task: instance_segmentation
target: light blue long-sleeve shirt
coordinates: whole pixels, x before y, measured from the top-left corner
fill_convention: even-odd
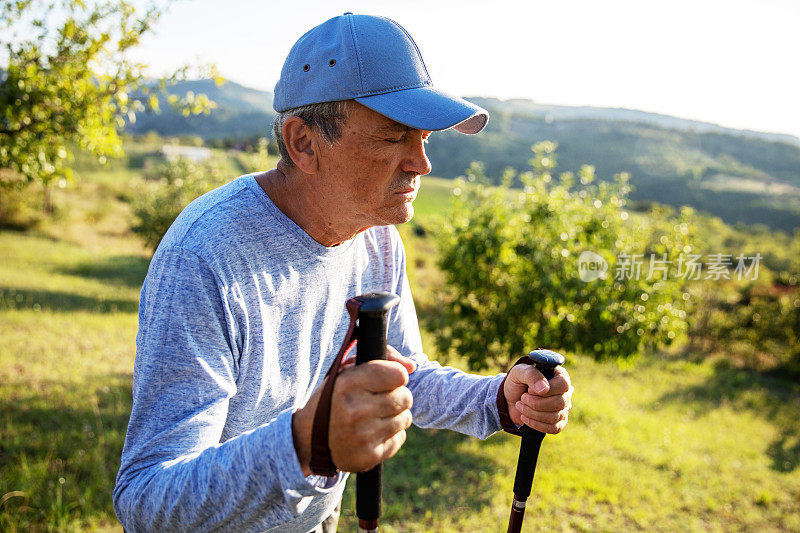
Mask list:
[[[309,531],[327,517],[340,500],[347,475],[304,477],[292,442],[292,412],[303,405],[323,380],[344,337],[349,321],[344,305],[348,298],[373,290],[398,293],[401,303],[389,313],[388,343],[419,364],[408,384],[414,398],[412,414],[418,427],[450,428],[482,439],[501,428],[495,401],[502,375],[482,378],[431,362],[423,352],[414,305],[405,273],[405,251],[394,226],[373,227],[335,248],[318,244],[275,206],[250,174],[198,198],[184,210],[164,237],[151,262],[141,295],[133,387],[133,407],[113,496],[116,514],[127,531]]]

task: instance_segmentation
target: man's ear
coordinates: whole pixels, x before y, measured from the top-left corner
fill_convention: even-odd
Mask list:
[[[282,128],[282,132],[287,151],[295,165],[298,169],[307,174],[313,174],[319,169],[318,155],[315,144],[316,137],[313,133],[311,128],[300,118],[295,116],[290,116],[284,122]]]

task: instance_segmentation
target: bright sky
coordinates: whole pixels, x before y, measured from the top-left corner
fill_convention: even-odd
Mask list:
[[[716,123],[729,127],[800,135],[800,67],[800,3],[796,0],[573,0],[483,1],[463,0],[325,1],[183,0],[172,7],[157,26],[157,35],[146,40],[139,56],[159,73],[187,62],[215,62],[222,76],[249,87],[272,90],[291,45],[310,28],[345,11],[388,16],[403,25],[417,42],[436,86],[461,96],[492,96],[502,98],[527,98],[545,104],[582,105],[631,108]]]

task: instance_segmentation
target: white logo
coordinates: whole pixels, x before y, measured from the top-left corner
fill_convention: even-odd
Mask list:
[[[597,253],[590,251],[583,251],[580,255],[578,261],[579,276],[582,281],[587,282],[593,281],[599,279],[605,279],[609,266],[605,259]]]

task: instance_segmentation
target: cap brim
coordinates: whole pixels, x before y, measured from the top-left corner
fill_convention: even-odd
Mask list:
[[[355,98],[357,102],[399,123],[422,130],[437,131],[452,128],[464,134],[475,134],[481,131],[488,122],[489,114],[486,110],[466,100],[429,87],[420,87],[395,91],[381,94]]]

